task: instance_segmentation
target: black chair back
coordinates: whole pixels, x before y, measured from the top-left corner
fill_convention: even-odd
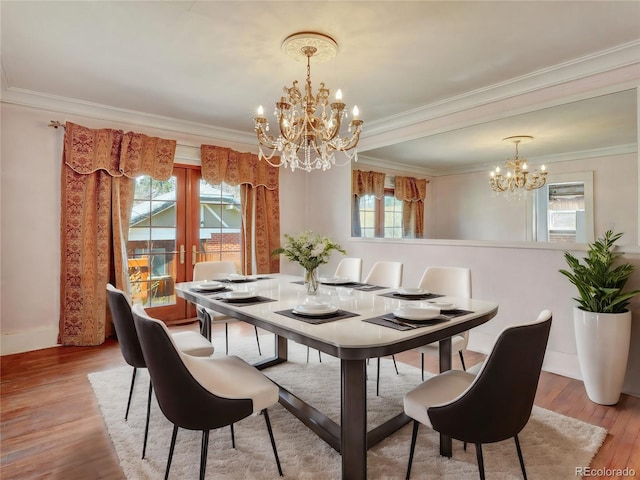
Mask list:
[[[178,427],[194,430],[209,430],[232,424],[252,414],[253,410],[253,403],[251,399],[230,399],[217,396],[203,387],[189,372],[169,335],[165,326],[159,321],[148,316],[142,309],[133,308],[133,317],[144,356],[159,406],[168,420]]]
[[[123,357],[128,364],[136,368],[145,368],[146,364],[144,358],[140,345],[135,327],[130,304],[124,292],[115,288],[112,284],[107,284],[107,298],[118,341]]]
[[[474,382],[460,398],[446,405],[430,407],[428,413],[434,429],[459,440],[476,444],[498,442],[517,435],[528,422],[532,409],[549,335],[552,318],[548,310],[540,315],[537,322],[507,328],[502,332]]]

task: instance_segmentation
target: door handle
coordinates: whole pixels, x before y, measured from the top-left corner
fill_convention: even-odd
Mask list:
[[[180,245],[180,264],[184,264],[185,262],[185,249],[184,245]]]

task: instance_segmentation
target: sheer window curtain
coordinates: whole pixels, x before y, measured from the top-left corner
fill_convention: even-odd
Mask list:
[[[242,238],[243,248],[242,261],[244,274],[278,273],[280,264],[279,257],[270,255],[280,244],[279,175],[279,169],[259,160],[256,154],[238,152],[228,148],[201,144],[202,178],[209,183],[215,185],[224,182],[230,185],[240,185],[242,209]]]
[[[100,345],[110,332],[106,301],[106,284],[112,281],[118,288],[128,291],[128,274],[126,266],[126,249],[136,176],[147,174],[158,180],[168,180],[172,173],[176,142],[132,132],[110,129],[90,129],[67,121],[65,128],[64,148],[62,161],[61,210],[61,255],[59,343],[63,345]]]
[[[403,238],[424,238],[424,202],[426,194],[426,184],[429,182],[425,179],[418,179],[411,177],[395,176],[395,198],[403,202],[403,219],[402,223],[403,231]]]
[[[360,211],[359,198],[366,195],[373,195],[380,200],[384,195],[384,188],[385,174],[380,172],[352,170],[352,193],[353,197],[352,214],[352,237],[361,237]]]

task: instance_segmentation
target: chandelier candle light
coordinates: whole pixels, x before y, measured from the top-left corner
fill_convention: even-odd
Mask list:
[[[274,114],[277,120],[280,132],[277,138],[268,134],[269,122],[264,116],[263,107],[259,107],[254,122],[257,137],[260,144],[259,157],[275,167],[283,166],[288,167],[293,171],[297,168],[308,172],[314,169],[326,170],[336,165],[335,152],[339,151],[345,154],[347,161],[340,166],[346,165],[352,160],[357,161],[357,145],[364,121],[358,118],[358,106],[353,106],[353,117],[348,126],[350,136],[340,137],[340,131],[343,120],[348,116],[345,103],[342,102],[342,92],[338,89],[335,95],[335,102],[329,103],[330,89],[321,83],[316,95],[313,95],[310,74],[310,63],[312,56],[319,61],[325,61],[334,57],[337,51],[337,43],[331,38],[323,34],[303,32],[289,36],[282,44],[283,51],[293,57],[306,57],[307,65],[307,74],[303,97],[295,79],[291,87],[284,87],[284,94],[276,104]],[[280,153],[280,160],[277,164],[271,161],[275,154]],[[263,153],[263,146],[271,150],[269,156]],[[353,153],[347,153],[353,149]]]
[[[520,143],[527,143],[534,139],[530,136],[513,136],[502,139],[504,140],[515,144],[516,153],[514,159],[505,161],[506,174],[502,174],[499,166],[490,175],[490,184],[493,191],[499,193],[506,192],[510,193],[534,190],[540,188],[545,185],[546,181],[547,172],[544,165],[541,166],[540,173],[536,170],[530,173],[526,158],[520,158],[518,147]]]

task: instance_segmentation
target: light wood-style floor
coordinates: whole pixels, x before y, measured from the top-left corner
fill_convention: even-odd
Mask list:
[[[124,479],[87,376],[88,373],[125,365],[116,342],[111,339],[99,347],[61,347],[1,357],[0,447],[1,455],[0,476],[3,480],[18,479]],[[589,402],[581,382],[549,373],[543,372],[541,378],[536,399],[536,405],[606,428],[610,432],[591,465],[591,469],[635,469],[635,477],[610,475],[592,476],[588,478],[640,479],[640,398],[624,395],[616,406],[607,407]],[[253,327],[238,322],[229,326],[230,335],[254,335]],[[419,355],[414,352],[406,352],[395,356],[397,360],[419,367]],[[466,351],[465,358],[467,365],[473,365],[484,358],[481,354]],[[433,372],[438,371],[435,362],[431,360],[426,369]],[[195,324],[171,328],[182,329],[196,329]],[[457,357],[453,368],[461,368]],[[214,334],[223,335],[222,331],[214,330]]]

